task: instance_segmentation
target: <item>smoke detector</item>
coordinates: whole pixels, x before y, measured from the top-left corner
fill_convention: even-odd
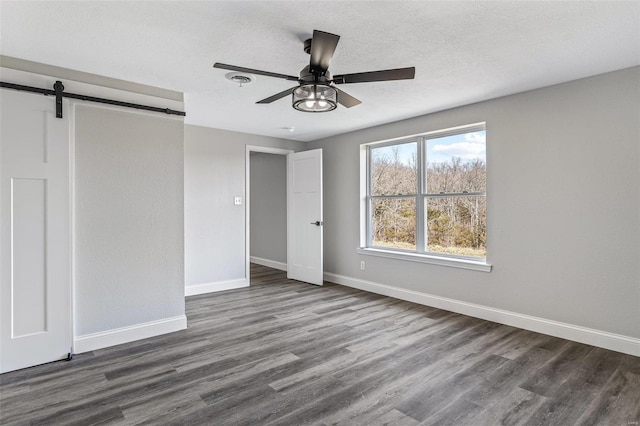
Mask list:
[[[232,82],[237,84],[241,87],[246,84],[252,83],[255,79],[254,75],[238,72],[231,72],[226,74],[225,73],[225,78]]]

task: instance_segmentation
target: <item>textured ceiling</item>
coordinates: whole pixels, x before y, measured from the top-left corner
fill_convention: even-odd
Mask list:
[[[0,54],[185,92],[186,123],[252,133],[307,141],[428,113],[640,64],[640,1],[541,1],[477,1],[469,2],[447,1],[326,2],[286,1],[279,2],[253,1],[156,1],[16,2],[3,0],[0,4],[1,24]],[[301,45],[315,28],[342,36],[329,70],[336,74],[416,66],[416,80],[341,85],[342,89],[364,102],[350,110],[341,107],[330,113],[312,114],[293,111],[289,97],[265,106],[254,102],[293,86],[290,81],[258,76],[255,82],[240,88],[224,78],[226,71],[212,68],[214,61],[296,76],[309,60]]]

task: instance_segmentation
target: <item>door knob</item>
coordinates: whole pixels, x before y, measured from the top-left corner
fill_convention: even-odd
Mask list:
[[[320,226],[324,225],[323,224],[323,222],[321,221],[318,221],[310,223],[313,225]]]

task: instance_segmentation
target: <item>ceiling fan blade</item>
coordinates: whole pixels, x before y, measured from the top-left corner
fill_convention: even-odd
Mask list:
[[[413,79],[415,76],[415,67],[409,67],[407,68],[402,68],[376,71],[339,75],[333,76],[333,83],[338,84],[384,81],[396,80]]]
[[[216,68],[248,73],[284,79],[294,81],[298,81],[298,77],[292,76],[276,73],[254,69],[242,67],[231,65],[219,63],[215,63],[212,67]]]
[[[297,88],[299,86],[295,86],[295,87],[290,88],[271,96],[256,102],[258,104],[268,104],[285,97],[291,94],[293,90]]]
[[[337,99],[338,103],[339,103],[347,108],[350,108],[357,105],[361,103],[361,101],[345,92],[335,87],[334,88],[337,92]]]
[[[340,36],[333,34],[317,30],[314,30],[310,49],[310,73],[317,73],[320,75],[324,75],[328,68],[338,43]]]

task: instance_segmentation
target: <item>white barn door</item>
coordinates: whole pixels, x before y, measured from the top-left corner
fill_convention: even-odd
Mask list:
[[[55,98],[1,89],[0,96],[0,307],[0,372],[10,371],[65,358],[72,345],[70,266],[69,161],[68,108],[65,108],[65,119],[55,118]]]
[[[322,194],[322,149],[317,149],[288,155],[288,182],[287,189],[288,193],[287,248],[287,264],[288,278],[319,285],[323,284],[323,217]]]

